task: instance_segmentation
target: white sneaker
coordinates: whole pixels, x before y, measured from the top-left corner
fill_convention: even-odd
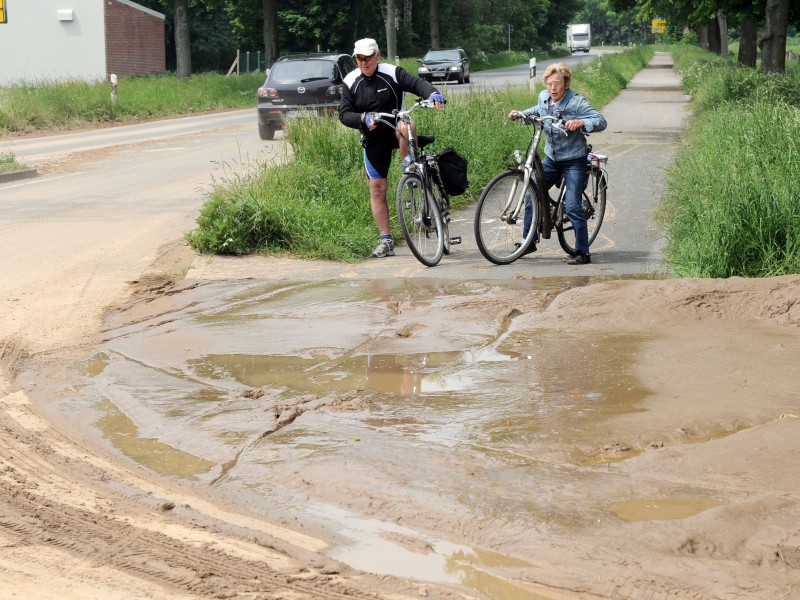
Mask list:
[[[378,258],[395,255],[394,248],[393,239],[384,239],[382,238],[372,254],[372,257]]]

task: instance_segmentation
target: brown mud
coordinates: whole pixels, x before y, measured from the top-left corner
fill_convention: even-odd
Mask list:
[[[3,399],[0,585],[24,598],[41,592],[43,576],[67,590],[60,598],[116,597],[399,598],[792,598],[800,596],[799,455],[800,276],[755,280],[618,280],[574,287],[566,280],[497,283],[323,278],[318,281],[177,279],[155,271],[130,284],[130,295],[109,312],[96,338],[71,350],[16,358],[17,391],[9,385]]]

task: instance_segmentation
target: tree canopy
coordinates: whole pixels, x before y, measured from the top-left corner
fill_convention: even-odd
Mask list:
[[[592,24],[593,45],[626,45],[656,42],[650,27],[652,18],[667,20],[667,34],[659,39],[671,43],[689,37],[712,51],[724,52],[723,43],[729,26],[740,39],[740,63],[754,67],[759,48],[762,56],[762,71],[783,71],[787,27],[800,23],[800,3],[781,0],[675,0],[522,0],[512,3],[505,0],[350,0],[346,3],[339,0],[137,0],[141,4],[167,14],[167,52],[169,68],[175,68],[179,76],[186,76],[193,70],[226,70],[235,58],[237,49],[260,54],[263,64],[258,66],[254,57],[251,69],[267,66],[282,53],[315,50],[350,52],[355,40],[366,36],[377,39],[385,55],[420,56],[430,47],[463,47],[473,59],[507,50],[540,52],[564,43],[566,27],[569,23],[587,22]]]

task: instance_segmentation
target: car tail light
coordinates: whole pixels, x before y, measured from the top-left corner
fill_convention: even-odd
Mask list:
[[[258,95],[261,97],[270,97],[272,98],[277,97],[278,93],[274,88],[270,88],[260,87],[258,90]]]
[[[341,95],[342,87],[341,85],[331,85],[333,86],[329,86],[326,92],[327,96],[334,96]]]

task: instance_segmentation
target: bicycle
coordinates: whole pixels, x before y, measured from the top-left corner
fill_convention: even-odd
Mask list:
[[[424,148],[435,141],[435,135],[418,135],[416,142],[413,135],[407,138],[409,163],[404,165],[404,173],[398,185],[396,198],[398,219],[406,242],[414,256],[423,264],[429,267],[437,266],[444,254],[449,254],[452,244],[462,243],[460,236],[450,237],[449,231],[450,213],[450,200],[442,182],[435,154],[426,153]],[[433,102],[419,98],[408,110],[389,113],[371,113],[375,118],[397,130],[396,122],[401,121],[405,123],[410,133],[412,124],[411,113],[419,108],[432,108]]]
[[[483,256],[488,260],[499,265],[509,264],[528,253],[528,249],[535,241],[537,231],[542,239],[549,239],[555,227],[561,248],[573,257],[576,252],[574,229],[566,215],[564,178],[556,184],[560,192],[554,201],[546,187],[543,167],[538,148],[545,120],[559,121],[557,117],[527,115],[516,110],[513,120],[519,120],[535,129],[524,160],[519,150],[514,150],[514,163],[491,180],[484,189],[477,203],[474,224],[476,242]],[[582,194],[582,202],[587,221],[590,245],[596,239],[605,214],[608,178],[605,166],[608,156],[593,153],[590,145],[587,160],[587,181]],[[560,132],[568,133],[559,127]]]

